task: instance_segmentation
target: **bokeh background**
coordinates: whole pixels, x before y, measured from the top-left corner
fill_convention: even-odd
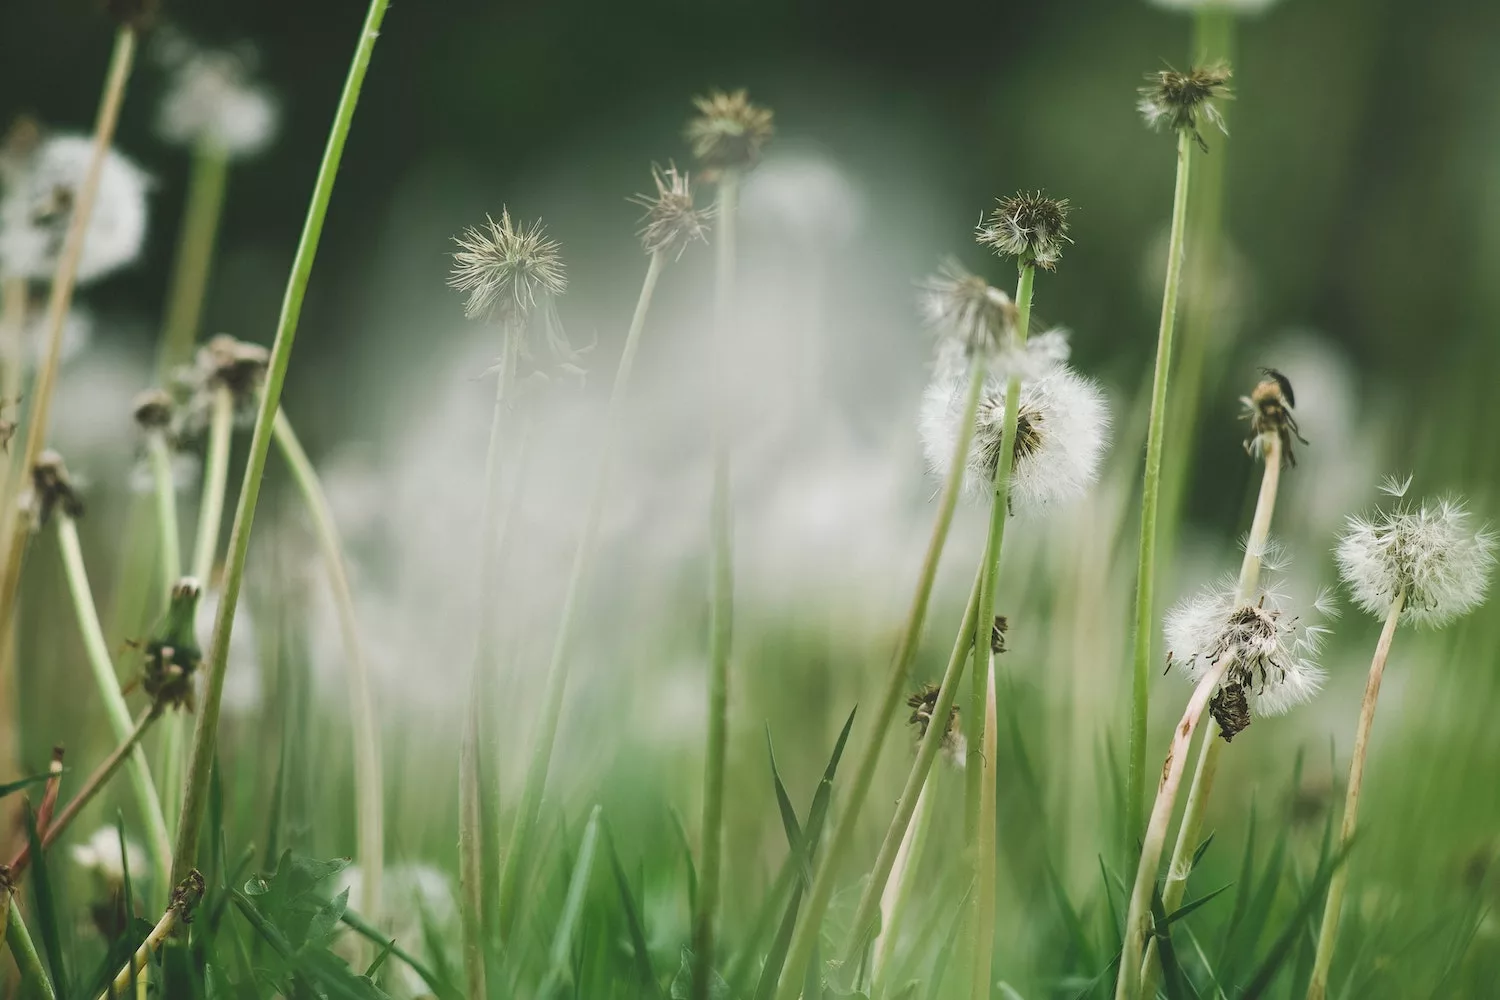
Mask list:
[[[732,383],[715,397],[704,378],[711,254],[694,247],[666,274],[647,337],[557,766],[557,820],[567,826],[596,798],[655,874],[671,870],[672,813],[696,817],[703,720],[707,491],[704,407],[726,405],[735,434],[740,564],[730,858],[748,894],[784,851],[765,764],[762,725],[770,725],[788,784],[809,793],[844,715],[876,690],[930,524],[933,484],[924,476],[914,421],[931,347],[915,310],[916,282],[949,253],[1007,286],[1012,276],[971,242],[972,227],[997,196],[1032,187],[1072,200],[1074,245],[1038,284],[1038,314],[1073,331],[1074,365],[1103,382],[1114,404],[1116,446],[1095,496],[1013,532],[1001,600],[1015,625],[1007,684],[1015,760],[1028,750],[1043,793],[1001,813],[1016,899],[1046,896],[1038,859],[1055,859],[1080,897],[1097,888],[1096,854],[1113,850],[1107,761],[1123,751],[1135,500],[1172,186],[1172,140],[1143,128],[1133,104],[1143,72],[1192,61],[1191,18],[1141,2],[991,3],[405,3],[389,13],[351,136],[307,299],[284,402],[323,471],[351,550],[364,620],[377,661],[389,783],[390,855],[452,865],[454,731],[473,616],[469,537],[477,510],[495,333],[467,320],[446,281],[452,235],[502,209],[544,221],[563,246],[571,288],[558,307],[574,343],[593,344],[586,381],[541,387],[504,603],[511,712],[498,746],[501,780],[519,775],[615,360],[644,267],[628,195],[648,188],[650,163],[690,160],[680,133],[695,93],[741,85],[776,112],[777,142],[745,189],[743,314]],[[1237,22],[1230,137],[1209,137],[1225,168],[1225,245],[1203,342],[1209,358],[1199,409],[1170,416],[1188,479],[1160,590],[1165,604],[1234,566],[1259,470],[1244,456],[1238,399],[1269,364],[1291,375],[1308,444],[1288,479],[1275,530],[1291,552],[1287,586],[1302,597],[1333,581],[1329,551],[1343,517],[1374,502],[1382,475],[1415,473],[1417,493],[1462,490],[1484,520],[1497,515],[1500,221],[1500,7],[1461,0],[1287,0]],[[1489,889],[1482,873],[1497,846],[1494,610],[1440,635],[1403,634],[1380,717],[1368,865],[1370,941],[1416,898],[1434,922]],[[207,46],[246,46],[280,106],[281,130],[268,151],[234,166],[202,328],[267,343],[363,3],[353,0],[167,3],[162,20]],[[352,849],[338,641],[295,504],[275,489],[258,533],[244,662],[244,717],[225,734],[244,817],[268,794],[285,730],[303,764],[286,839],[327,855]],[[190,165],[153,127],[167,81],[148,48],[126,103],[116,146],[154,176],[148,244],[139,263],[83,291],[95,335],[64,371],[55,439],[101,501],[87,528],[100,580],[110,579],[135,454],[128,400],[147,385]],[[1314,841],[1338,791],[1375,624],[1351,611],[1329,656],[1329,691],[1297,716],[1259,724],[1227,757],[1214,819],[1237,838],[1253,801],[1303,822]],[[110,25],[84,0],[10,0],[0,18],[0,122],[25,112],[58,129],[87,130],[110,47]],[[23,648],[53,669],[23,679],[24,755],[39,761],[54,741],[103,746],[62,680],[84,674],[74,635],[34,627]],[[939,671],[984,528],[970,509],[955,527],[919,673]],[[1017,982],[1052,980],[1051,926],[1018,905],[1000,929]],[[664,873],[652,903],[666,950],[684,914]],[[1500,962],[1500,928],[1486,923],[1467,973],[1477,983]],[[1186,692],[1169,677],[1153,682],[1163,730]],[[62,594],[50,553],[29,570],[38,594]],[[905,764],[895,752],[883,777],[893,793]],[[861,851],[872,852],[884,820],[872,818]],[[1233,849],[1209,860],[1231,874]]]

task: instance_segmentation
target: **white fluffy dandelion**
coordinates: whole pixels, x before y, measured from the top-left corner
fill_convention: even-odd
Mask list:
[[[194,50],[173,68],[171,86],[158,111],[157,130],[165,141],[186,146],[209,145],[230,158],[250,156],[263,150],[274,138],[279,116],[276,103],[267,91],[251,81],[249,61],[236,53],[224,51]]]
[[[1488,529],[1475,527],[1462,499],[1443,498],[1414,504],[1403,503],[1369,517],[1351,516],[1335,552],[1341,576],[1361,609],[1384,618],[1398,597],[1404,602],[1402,621],[1438,628],[1483,602],[1495,560],[1495,536]],[[1400,498],[1411,483],[1407,480],[1389,479],[1383,491]]]
[[[978,353],[989,355],[999,352],[1013,341],[1017,310],[1009,295],[966,269],[956,259],[948,258],[941,262],[938,273],[921,282],[919,305],[924,321],[940,341],[940,360],[954,356],[948,345],[960,345],[968,357]]]
[[[964,493],[972,499],[984,501],[992,494],[1001,452],[1007,381],[1013,371],[1023,377],[1015,439],[1015,454],[1009,494],[1013,509],[1036,509],[1078,498],[1095,479],[1107,439],[1109,412],[1103,393],[1095,382],[1072,371],[1059,359],[1066,356],[1066,337],[1059,331],[1048,331],[1029,342],[1026,350],[1003,355],[983,388],[964,481]],[[967,376],[940,370],[925,393],[919,422],[928,468],[941,479],[947,475],[957,443],[967,387]]]
[[[1321,687],[1325,673],[1315,662],[1329,629],[1304,617],[1292,614],[1285,596],[1270,590],[1251,604],[1238,601],[1236,580],[1230,579],[1182,600],[1168,612],[1163,625],[1170,662],[1195,686],[1228,656],[1234,658],[1221,681],[1212,706],[1227,739],[1249,724],[1250,715],[1279,715],[1311,699]],[[1324,595],[1320,595],[1313,608],[1322,617],[1332,617],[1336,610]],[[1244,711],[1235,712],[1236,702]]]
[[[0,202],[0,271],[12,277],[42,280],[51,279],[63,247],[77,196],[93,157],[93,138],[76,135],[59,135],[44,140],[25,155],[6,161],[4,176],[5,197]],[[112,150],[106,155],[77,273],[77,282],[86,284],[136,260],[145,237],[147,216],[146,197],[150,184],[149,176],[123,155]]]
[[[146,870],[147,862],[144,853],[140,846],[126,837],[123,851],[118,830],[112,826],[98,828],[84,843],[71,845],[70,857],[79,867],[112,885],[123,883],[127,862],[132,878],[139,879]]]

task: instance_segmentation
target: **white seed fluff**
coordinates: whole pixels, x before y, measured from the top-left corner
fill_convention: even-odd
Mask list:
[[[84,843],[74,844],[70,849],[70,855],[73,861],[83,869],[101,878],[107,883],[116,884],[123,882],[127,861],[132,879],[140,879],[145,872],[147,864],[143,851],[133,840],[125,838],[123,854],[119,834],[114,825],[98,828]]]
[[[1439,627],[1479,605],[1485,596],[1494,562],[1495,536],[1486,529],[1475,529],[1462,499],[1443,498],[1414,505],[1404,503],[1369,517],[1351,516],[1335,552],[1341,576],[1359,606],[1375,616],[1386,616],[1397,593],[1405,595],[1402,621],[1421,626]]]
[[[1009,494],[1013,510],[1033,510],[1079,497],[1096,478],[1109,427],[1108,405],[1097,383],[1072,371],[1056,358],[1066,351],[1066,340],[1059,331],[1035,337],[1024,354],[1010,351],[995,368],[1000,369],[987,378],[981,397],[963,485],[964,496],[981,503],[991,497],[1000,454],[1009,367],[1023,377],[1016,437],[1017,445]],[[926,391],[920,415],[920,431],[929,468],[940,480],[946,478],[954,458],[968,385],[968,376],[943,364]]]
[[[1195,685],[1228,654],[1235,658],[1220,684],[1242,685],[1252,711],[1258,715],[1279,715],[1311,699],[1322,686],[1324,671],[1315,663],[1328,629],[1289,614],[1284,596],[1268,591],[1252,605],[1240,604],[1236,598],[1236,581],[1229,579],[1178,602],[1165,616],[1164,632],[1170,660],[1187,680]],[[1313,607],[1325,615],[1334,610],[1322,594]]]
[[[4,171],[5,195],[0,202],[0,271],[9,276],[34,280],[50,280],[57,266],[78,195],[93,157],[93,139],[84,136],[62,135],[46,139],[33,153]],[[149,177],[126,157],[111,149],[105,159],[77,273],[77,282],[85,284],[134,261],[141,249],[146,230]]]
[[[264,89],[251,82],[244,60],[231,52],[196,51],[175,68],[171,87],[159,108],[157,130],[166,141],[183,146],[211,145],[230,158],[250,156],[264,149],[274,137],[279,118],[277,104]]]

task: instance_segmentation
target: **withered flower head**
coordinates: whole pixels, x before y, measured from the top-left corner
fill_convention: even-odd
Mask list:
[[[183,577],[173,587],[168,610],[145,645],[143,688],[158,707],[183,707],[192,711],[195,676],[202,660],[202,654],[196,639],[195,624],[201,586],[195,578]]]
[[[217,334],[199,347],[191,365],[181,367],[173,375],[173,392],[179,403],[175,416],[174,436],[180,438],[192,437],[206,429],[213,413],[215,399],[220,389],[227,390],[232,401],[234,424],[244,427],[253,425],[259,405],[259,395],[269,364],[269,351],[263,346],[240,340],[228,334]]]
[[[744,88],[730,93],[716,90],[692,100],[699,114],[690,120],[685,130],[685,137],[702,166],[711,171],[748,168],[758,160],[763,146],[772,136],[774,131],[772,110],[751,103]]]
[[[1190,134],[1202,150],[1207,152],[1208,146],[1199,129],[1200,119],[1228,134],[1223,119],[1214,102],[1232,97],[1228,85],[1231,73],[1227,65],[1218,64],[1205,67],[1196,67],[1185,73],[1170,69],[1147,74],[1148,85],[1139,89],[1138,107],[1148,125],[1157,130],[1167,127]]]
[[[174,415],[174,402],[170,394],[161,389],[148,389],[137,395],[133,404],[133,412],[136,423],[144,431],[164,430],[171,425]]]
[[[1245,410],[1244,416],[1250,423],[1251,435],[1245,442],[1246,451],[1254,457],[1263,459],[1271,438],[1279,441],[1283,464],[1293,466],[1297,465],[1292,445],[1294,439],[1303,444],[1309,443],[1301,435],[1292,410],[1296,404],[1290,380],[1279,371],[1269,368],[1261,368],[1264,378],[1257,384],[1248,397],[1240,397]]]
[[[84,512],[84,506],[81,498],[75,489],[62,457],[55,451],[47,449],[38,457],[32,469],[32,484],[30,496],[26,500],[34,530],[40,530],[47,523],[54,511],[60,511],[71,519],[81,517]]]
[[[908,722],[917,729],[918,743],[927,736],[940,690],[936,685],[926,684],[908,698],[907,703],[913,710]],[[946,727],[942,735],[941,750],[957,767],[963,767],[967,746],[962,730],[959,706],[955,703],[950,709]]]
[[[679,171],[670,163],[665,170],[655,165],[651,166],[656,195],[639,194],[628,199],[647,210],[641,220],[644,224],[638,233],[647,254],[671,254],[677,259],[693,240],[707,241],[708,221],[713,212],[712,208],[697,210],[695,206],[688,173]]]
[[[1015,257],[1020,264],[1054,269],[1064,245],[1073,242],[1067,237],[1069,205],[1068,199],[1050,199],[1042,191],[1021,193],[999,200],[997,206],[976,230],[976,241],[995,250],[998,255]]]
[[[454,266],[448,282],[450,287],[468,294],[464,312],[471,318],[483,316],[509,322],[525,319],[540,298],[561,295],[566,289],[567,281],[558,243],[548,237],[541,220],[516,225],[504,206],[502,215],[498,222],[489,216],[484,227],[471,227],[454,239],[459,249],[453,253]]]

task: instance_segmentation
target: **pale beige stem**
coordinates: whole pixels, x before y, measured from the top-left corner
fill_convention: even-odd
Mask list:
[[[889,961],[898,938],[898,928],[906,907],[909,903],[922,850],[926,840],[931,814],[932,782],[923,784],[911,819],[901,840],[889,878],[880,900],[881,929],[874,943],[871,964],[871,979],[878,983]]]
[[[203,896],[205,889],[204,877],[194,868],[173,891],[171,903],[164,914],[131,958],[115,977],[109,986],[97,1000],[110,1000],[123,994],[145,970],[151,957],[179,925],[184,923]]]
[[[1357,726],[1337,854],[1346,850],[1355,832],[1369,738],[1384,671],[1393,638],[1405,601],[1405,592],[1398,594],[1387,616],[1372,660]],[[1338,865],[1330,882],[1307,1000],[1324,1000],[1348,877],[1348,865]]]

